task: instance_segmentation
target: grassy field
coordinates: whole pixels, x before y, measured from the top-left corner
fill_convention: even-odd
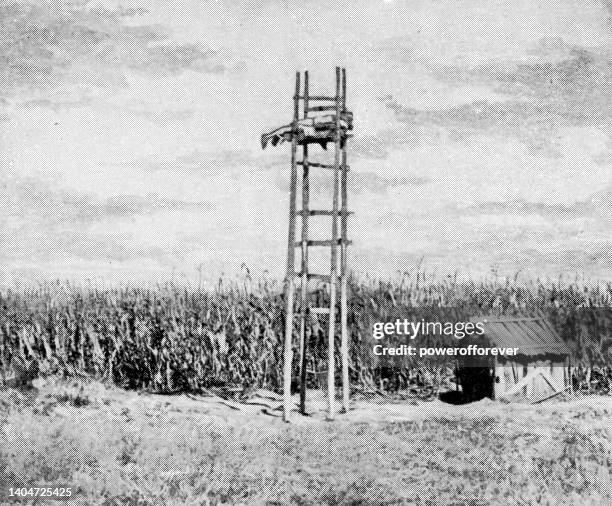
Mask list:
[[[290,504],[423,504],[427,505],[544,504],[612,504],[611,476],[612,460],[611,398],[612,290],[611,284],[556,281],[520,283],[515,279],[477,283],[415,274],[387,282],[350,280],[351,382],[354,391],[412,391],[410,401],[375,404],[358,397],[351,411],[333,423],[325,423],[315,401],[313,415],[286,426],[259,406],[237,407],[205,393],[263,388],[279,393],[282,365],[283,297],[278,284],[248,280],[220,284],[210,291],[176,285],[104,288],[57,283],[0,291],[0,488],[26,484],[69,484],[79,489],[74,504],[117,505]],[[371,323],[400,317],[433,321],[462,321],[474,314],[546,315],[570,346],[577,369],[574,379],[578,392],[597,392],[601,395],[533,406],[484,402],[455,407],[436,400],[435,393],[453,374],[447,363],[422,365],[405,360],[396,367],[380,367],[371,353]],[[325,325],[313,320],[309,341],[309,388],[315,392],[326,360]],[[326,292],[314,292],[317,307],[326,303]],[[14,388],[7,385],[30,385],[33,379],[39,388]]]
[[[139,394],[96,383],[49,382],[32,391],[0,390],[0,484],[2,488],[19,483],[66,483],[79,489],[74,504],[111,505],[299,504],[303,505],[372,504],[474,505],[497,504],[610,504],[612,500],[612,397],[586,397],[567,402],[553,402],[537,406],[494,403],[489,400],[466,406],[451,406],[435,401],[430,403],[374,405],[359,400],[349,414],[330,424],[319,417],[296,417],[296,423],[287,425],[253,407],[248,411],[235,410],[210,398]]]

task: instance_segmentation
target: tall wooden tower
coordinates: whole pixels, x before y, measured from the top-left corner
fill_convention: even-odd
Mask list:
[[[327,373],[328,403],[328,420],[335,417],[335,347],[337,327],[337,292],[340,287],[339,319],[342,378],[342,412],[349,409],[349,393],[347,303],[348,247],[350,243],[347,236],[348,208],[347,182],[349,167],[347,163],[347,143],[352,127],[352,113],[346,108],[346,69],[336,67],[336,90],[333,96],[311,95],[308,70],[303,73],[303,92],[301,84],[301,72],[296,73],[293,120],[291,124],[262,136],[262,147],[269,141],[274,145],[284,140],[291,141],[291,161],[287,269],[285,281],[286,318],[284,348],[283,415],[284,421],[289,421],[291,406],[291,390],[295,317],[299,317],[300,412],[306,413],[307,352],[306,337],[308,322],[312,315],[328,317],[328,368]],[[311,209],[309,179],[311,170],[321,170],[330,174],[329,183],[333,191],[331,209]],[[331,258],[329,274],[315,273],[309,271],[309,250],[313,247],[330,248]],[[310,307],[309,285],[311,281],[324,282],[329,288],[329,307]],[[309,235],[309,221],[320,217],[331,218],[331,239],[312,240]],[[310,161],[309,147],[319,145],[325,148],[329,142],[334,144],[334,162]],[[297,210],[298,176],[298,167],[301,167],[301,209]],[[300,249],[300,271],[296,270],[296,248]],[[295,289],[300,284],[299,304],[296,311]],[[297,219],[301,222],[301,237],[296,238]]]

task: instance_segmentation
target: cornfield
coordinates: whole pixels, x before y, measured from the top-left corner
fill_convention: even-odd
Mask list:
[[[0,352],[3,380],[19,374],[42,375],[87,376],[112,382],[125,388],[162,392],[195,391],[214,387],[239,389],[260,388],[279,390],[282,383],[282,349],[284,321],[284,300],[281,284],[264,280],[255,281],[247,277],[231,281],[222,280],[211,290],[170,283],[147,288],[130,286],[99,288],[58,282],[41,284],[35,287],[5,290],[0,293]],[[395,389],[425,386],[452,376],[452,366],[442,361],[432,368],[404,358],[392,367],[378,363],[371,351],[371,324],[377,321],[391,321],[398,317],[432,321],[464,321],[471,316],[487,314],[537,316],[548,316],[573,351],[578,380],[586,378],[586,387],[594,386],[610,392],[612,337],[612,285],[603,283],[580,284],[573,282],[461,281],[450,277],[439,279],[420,273],[387,281],[351,278],[350,283],[349,327],[351,334],[350,360],[351,382],[356,386]],[[308,369],[309,386],[316,387],[326,362],[326,322],[313,319],[310,326],[307,341],[310,354]],[[325,289],[312,293],[319,306],[327,301]]]

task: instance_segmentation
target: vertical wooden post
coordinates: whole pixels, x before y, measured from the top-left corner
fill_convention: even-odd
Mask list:
[[[550,366],[550,375],[552,379],[556,386],[557,391],[563,390],[567,386],[566,379],[566,372],[565,370],[566,360],[564,360],[559,362],[551,361]]]
[[[345,138],[342,148],[341,196],[341,297],[340,305],[341,319],[341,349],[342,371],[342,412],[347,412],[349,408],[349,396],[350,392],[349,379],[348,342],[349,339],[347,325],[348,316],[347,299],[347,255],[348,239],[347,235],[348,205],[347,176],[348,176],[346,140]],[[346,112],[346,71],[343,67],[342,72],[342,112]]]
[[[291,163],[288,242],[287,271],[285,282],[286,312],[285,330],[283,376],[283,421],[288,422],[290,418],[291,404],[291,384],[293,352],[292,348],[294,305],[295,252],[296,204],[297,168],[296,160],[297,144],[296,130],[299,116],[300,73],[297,71],[294,99],[294,119],[293,124],[294,132],[291,151]]]
[[[335,127],[335,147],[333,197],[332,222],[331,255],[330,290],[329,328],[328,343],[328,419],[333,421],[335,414],[335,325],[337,286],[337,275],[338,259],[337,255],[338,237],[338,224],[339,202],[338,203],[341,141],[340,124],[341,98],[341,85],[340,68],[336,66]]]
[[[526,387],[525,394],[527,399],[531,399],[533,397],[534,393],[534,388],[535,378],[532,378],[531,380],[527,382]],[[530,363],[527,367],[527,371],[526,376],[530,373],[535,369],[534,365]]]
[[[500,363],[496,358],[494,368],[495,382],[494,385],[494,396],[496,400],[501,399],[506,390],[505,371],[504,364]],[[499,378],[499,381],[496,379]]]
[[[569,386],[571,396],[574,392],[573,387],[573,374],[571,362],[571,358],[569,355],[567,358],[567,363],[566,372],[568,377],[569,383],[565,386]]]
[[[307,377],[306,373],[307,361],[307,347],[306,343],[307,331],[306,324],[308,316],[308,235],[309,213],[309,178],[308,155],[308,145],[304,143],[303,150],[302,204],[301,257],[301,305],[300,328],[300,412],[306,415],[306,397]],[[308,71],[304,71],[304,118],[308,118],[309,96],[309,76]]]

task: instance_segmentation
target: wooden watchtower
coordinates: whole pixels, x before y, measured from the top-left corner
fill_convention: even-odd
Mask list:
[[[291,406],[291,392],[294,332],[294,317],[299,317],[300,412],[306,413],[306,371],[307,357],[306,340],[307,324],[311,315],[323,315],[328,317],[328,420],[335,417],[335,344],[337,325],[337,292],[340,287],[340,325],[342,377],[342,411],[348,410],[349,391],[347,305],[348,247],[350,243],[347,234],[349,217],[347,183],[349,168],[347,164],[347,143],[352,127],[352,114],[346,107],[346,70],[337,66],[335,92],[334,96],[311,95],[308,70],[303,73],[303,91],[301,84],[301,72],[296,73],[293,119],[291,124],[284,126],[262,136],[262,148],[269,142],[275,145],[284,141],[291,141],[291,161],[287,267],[285,283],[286,318],[285,322],[283,390],[284,394],[283,419],[289,421]],[[333,190],[331,209],[310,209],[310,170],[322,170],[331,175],[329,183]],[[330,248],[331,260],[329,273],[314,273],[309,271],[309,250],[313,247]],[[310,307],[309,286],[310,281],[322,282],[329,286],[329,307]],[[313,240],[309,235],[309,221],[318,217],[331,219],[331,238]],[[314,161],[310,159],[309,147],[318,145],[325,149],[328,143],[335,145],[333,162]],[[301,209],[297,210],[298,176],[298,167],[301,167]],[[299,305],[296,310],[295,289],[299,281],[300,285]],[[296,269],[296,248],[301,251],[300,270]],[[297,239],[297,219],[301,222],[300,235]]]

